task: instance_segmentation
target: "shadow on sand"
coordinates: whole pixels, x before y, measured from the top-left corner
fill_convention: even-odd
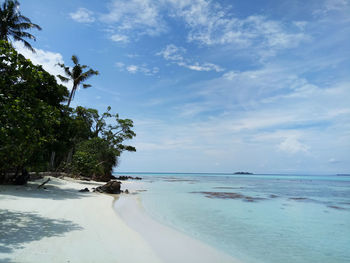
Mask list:
[[[60,219],[52,219],[43,217],[33,213],[12,211],[8,210],[0,210],[0,253],[11,253],[15,249],[21,249],[25,243],[39,240],[46,237],[59,236],[71,231],[84,229],[71,221]],[[0,263],[5,262],[10,262],[0,258]]]
[[[16,186],[12,185],[0,186],[0,198],[3,197],[8,198],[12,196],[16,197],[39,198],[44,199],[60,200],[71,199],[76,199],[90,197],[92,196],[92,193],[87,192],[85,193],[80,192],[76,189],[72,188],[63,188],[63,189],[49,183],[45,188],[37,189],[37,185],[32,185],[30,184],[26,186]],[[83,185],[82,188],[86,188]]]

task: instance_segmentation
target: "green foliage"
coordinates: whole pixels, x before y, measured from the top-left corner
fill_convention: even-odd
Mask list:
[[[118,114],[110,114],[111,107],[108,107],[107,111],[100,116],[97,110],[93,109],[86,109],[82,107],[77,107],[75,114],[75,120],[81,123],[80,127],[89,127],[90,137],[89,139],[78,143],[73,158],[73,170],[75,173],[82,174],[86,176],[96,176],[96,177],[109,175],[112,173],[113,167],[117,165],[118,158],[123,151],[137,151],[133,146],[124,145],[123,142],[132,138],[137,135],[130,129],[134,126],[132,120],[119,118]],[[107,124],[107,122],[111,122],[112,120],[117,124]],[[84,134],[88,134],[86,129]]]
[[[69,94],[67,88],[57,83],[55,77],[46,72],[42,67],[33,65],[30,60],[17,53],[8,42],[0,40],[0,183],[2,175],[25,168],[36,171],[43,171],[48,169],[50,163],[55,168],[64,168],[71,172],[88,176],[101,177],[110,175],[114,166],[118,164],[118,158],[123,151],[137,151],[133,146],[126,145],[123,143],[137,135],[132,131],[133,123],[131,119],[120,119],[118,114],[112,114],[109,106],[106,112],[100,115],[96,109],[80,107],[73,109],[63,105]]]
[[[88,176],[101,176],[110,174],[113,168],[117,163],[117,156],[119,156],[119,152],[109,145],[108,141],[98,137],[96,137],[89,140],[81,142],[77,145],[77,149],[75,153],[73,158],[73,162],[74,172]]]
[[[22,42],[26,47],[34,52],[34,50],[30,44],[25,39],[37,40],[34,36],[26,31],[26,30],[34,28],[35,29],[41,30],[41,27],[39,25],[32,23],[30,19],[22,15],[19,10],[19,2],[15,0],[5,0],[0,9],[0,40],[8,41],[10,37],[14,39],[14,40]]]
[[[48,150],[57,140],[57,130],[60,126],[63,115],[63,106],[60,104],[65,100],[68,93],[67,89],[63,86],[57,84],[55,77],[43,70],[41,66],[35,66],[28,60],[13,49],[10,44],[4,41],[0,41],[0,170],[7,171],[19,167],[29,166],[34,167],[42,166],[46,157]]]

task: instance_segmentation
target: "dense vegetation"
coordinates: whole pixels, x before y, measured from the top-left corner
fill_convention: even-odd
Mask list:
[[[62,171],[70,174],[87,176],[97,180],[109,180],[114,166],[118,165],[118,158],[123,151],[137,151],[134,147],[122,144],[126,140],[132,139],[136,135],[132,130],[133,124],[132,120],[119,118],[118,114],[112,114],[110,106],[104,114],[99,114],[97,110],[78,106],[76,109],[69,107],[76,91],[81,86],[85,88],[92,86],[84,83],[90,77],[99,73],[85,65],[80,64],[77,56],[73,55],[72,60],[75,66],[71,67],[62,64],[58,64],[64,71],[67,76],[57,75],[59,79],[65,82],[71,80],[73,84],[70,94],[65,86],[57,84],[55,76],[51,75],[40,66],[36,66],[14,49],[9,41],[21,41],[29,49],[36,52],[26,39],[37,39],[27,31],[33,29],[41,30],[41,27],[31,22],[31,20],[20,13],[18,0],[5,0],[0,7],[0,183],[6,183],[25,184],[29,177],[29,172],[54,171]]]
[[[133,123],[130,119],[120,119],[118,115],[110,113],[110,106],[105,113],[99,114],[97,110],[78,107],[74,109],[66,105],[65,106],[69,93],[65,86],[57,84],[55,77],[51,75],[40,66],[36,66],[16,51],[7,41],[1,40],[0,45],[0,182],[12,180],[12,182],[24,182],[20,178],[26,175],[28,171],[44,171],[51,170],[68,172],[73,174],[93,177],[97,179],[109,178],[113,168],[118,162],[118,158],[123,151],[135,151],[134,147],[122,144],[125,140],[132,139],[136,134],[132,131]]]

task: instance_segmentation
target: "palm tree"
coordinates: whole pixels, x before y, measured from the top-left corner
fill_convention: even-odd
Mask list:
[[[83,88],[87,88],[92,86],[89,84],[82,84],[82,83],[93,75],[97,75],[100,73],[90,68],[86,71],[82,71],[87,68],[88,68],[88,66],[79,64],[79,61],[77,56],[73,55],[72,58],[71,58],[75,66],[71,69],[63,64],[58,63],[59,66],[63,68],[65,72],[68,77],[65,77],[61,75],[58,75],[59,79],[64,82],[68,82],[69,80],[73,81],[73,86],[69,97],[68,104],[67,104],[69,108],[69,106],[73,97],[74,98],[75,93],[81,83]]]
[[[19,2],[16,0],[6,0],[0,7],[0,40],[9,41],[9,38],[13,38],[15,41],[19,41],[23,43],[29,49],[33,52],[36,52],[31,45],[24,39],[27,38],[31,39],[35,41],[37,39],[33,35],[24,31],[33,28],[40,30],[42,29],[39,25],[32,23],[30,19],[22,15],[19,10]]]

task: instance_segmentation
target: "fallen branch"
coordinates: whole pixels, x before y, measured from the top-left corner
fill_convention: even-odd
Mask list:
[[[37,187],[38,189],[42,187],[51,180],[50,179],[49,177],[48,179]]]

